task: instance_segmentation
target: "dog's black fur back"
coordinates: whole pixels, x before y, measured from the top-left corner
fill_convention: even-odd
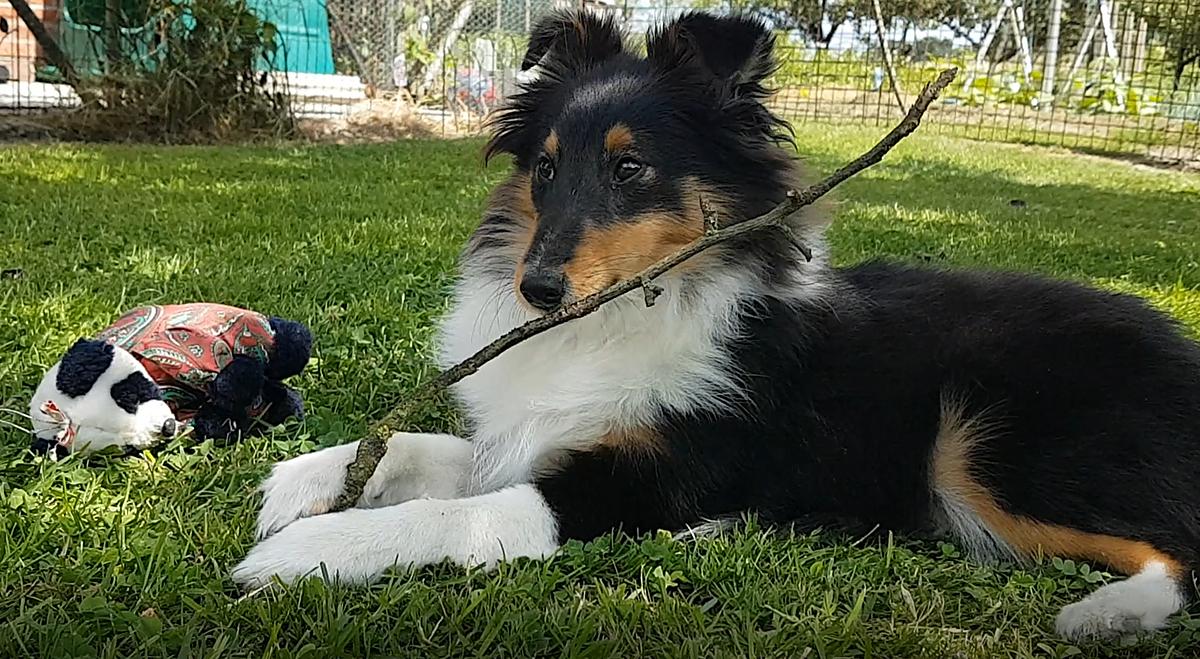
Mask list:
[[[618,429],[542,474],[537,484],[555,513],[561,537],[587,539],[615,528],[642,532],[753,512],[772,522],[831,520],[901,531],[947,533],[983,557],[1024,559],[1044,553],[1071,556],[1177,583],[1181,594],[1200,555],[1200,350],[1172,320],[1136,298],[1024,274],[945,270],[876,263],[840,269],[828,265],[821,240],[824,214],[817,210],[794,219],[796,232],[817,245],[818,259],[807,264],[781,236],[761,235],[717,247],[715,256],[684,266],[675,274],[685,295],[721,295],[717,281],[734,281],[735,327],[715,339],[722,357],[711,364],[737,383],[733,406],[657,410]],[[498,191],[463,260],[513,284],[518,300],[544,310],[630,276],[705,230],[696,195],[715,201],[725,222],[740,222],[776,205],[802,175],[785,147],[786,127],[765,105],[773,39],[768,29],[752,19],[689,14],[648,37],[646,58],[631,53],[611,21],[573,12],[553,16],[537,28],[524,64],[541,73],[498,117],[488,153],[513,155],[513,176]],[[1120,627],[1101,605],[1076,610],[1061,623],[1070,635]],[[1165,610],[1176,606],[1174,585],[1159,591]],[[1158,613],[1145,613],[1139,625],[1161,625]]]
[[[673,528],[751,510],[776,523],[810,518],[852,520],[898,530],[928,531],[934,513],[929,464],[947,396],[964,405],[964,414],[984,419],[992,431],[972,456],[972,475],[1012,512],[1090,532],[1143,539],[1191,563],[1200,544],[1200,480],[1193,475],[1200,453],[1200,347],[1182,336],[1176,323],[1137,298],[1026,275],[946,271],[873,263],[838,271],[841,300],[833,307],[797,307],[774,300],[759,301],[749,314],[743,338],[730,344],[754,405],[739,416],[668,417],[661,432],[673,440],[654,460],[610,449],[579,457],[571,469],[544,482],[549,489],[575,489],[584,506],[563,518],[564,536],[584,538],[605,532],[613,518],[626,520],[629,532]],[[597,477],[620,468],[623,494],[598,500],[587,495],[595,480],[579,478],[576,469],[591,469]]]

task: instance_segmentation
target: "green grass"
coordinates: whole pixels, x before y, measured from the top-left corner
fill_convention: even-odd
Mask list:
[[[1159,637],[1133,645],[1073,648],[1052,635],[1055,610],[1109,578],[1071,563],[983,567],[965,561],[954,547],[897,539],[865,543],[826,534],[792,538],[750,531],[699,543],[611,538],[569,547],[549,562],[518,562],[490,575],[442,566],[397,575],[370,589],[330,587],[316,581],[242,599],[226,575],[251,545],[257,484],[272,461],[351,439],[428,373],[430,324],[443,307],[454,259],[502,168],[481,169],[477,142],[416,142],[388,146],[273,148],[14,147],[0,154],[0,406],[21,408],[42,373],[74,339],[96,332],[130,306],[150,302],[209,300],[242,305],[307,321],[318,338],[315,362],[298,382],[311,409],[309,421],[233,447],[203,445],[193,452],[170,450],[157,458],[47,464],[30,461],[22,433],[0,427],[0,657],[274,656],[812,656],[1193,656],[1200,651],[1200,618],[1185,617]],[[916,136],[880,166],[841,189],[831,246],[840,264],[881,256],[959,265],[1016,268],[1081,279],[1147,296],[1194,328],[1200,328],[1200,178],[1066,153]],[[825,172],[868,146],[876,131],[801,127],[798,142],[814,168]],[[448,417],[427,419],[430,428],[450,426]]]

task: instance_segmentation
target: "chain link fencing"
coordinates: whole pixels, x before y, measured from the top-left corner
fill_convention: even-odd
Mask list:
[[[581,7],[615,16],[637,40],[651,26],[689,9],[750,12],[764,18],[777,32],[780,67],[773,80],[775,110],[793,122],[893,125],[927,80],[949,65],[960,67],[960,78],[926,118],[926,130],[970,137],[1193,161],[1200,159],[1200,0],[633,0],[316,0],[245,0],[277,33],[278,49],[263,67],[287,84],[294,110],[302,117],[344,119],[366,109],[417,116],[439,134],[477,133],[487,113],[516,89],[519,65],[531,26],[552,8]],[[30,5],[78,68],[88,72],[105,67],[107,35],[120,30],[134,56],[153,51],[153,23],[113,19],[137,14],[138,0],[40,0]],[[72,95],[25,24],[7,7],[0,9],[0,112],[26,112],[72,104]]]

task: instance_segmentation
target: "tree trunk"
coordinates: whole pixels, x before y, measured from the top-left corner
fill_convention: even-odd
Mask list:
[[[120,0],[106,0],[104,18],[104,36],[106,71],[111,74],[115,72],[122,58],[121,47],[121,24],[120,17],[121,11]]]
[[[1042,90],[1044,94],[1051,96],[1054,94],[1058,62],[1063,6],[1063,0],[1051,0],[1046,49]]]
[[[1185,47],[1181,46],[1179,50],[1175,65],[1173,87],[1173,91],[1179,91],[1183,74],[1187,66],[1200,60],[1200,51],[1192,52]]]
[[[890,85],[901,114],[907,113],[907,109],[901,96],[896,79],[896,74],[892,56],[891,48],[886,35],[883,16],[879,0],[872,0],[876,28]]]
[[[1067,94],[1071,95],[1074,78],[1079,69],[1083,66],[1085,58],[1090,50],[1099,26],[1099,16],[1091,11],[1089,6],[1087,25],[1084,33],[1080,40],[1077,51],[1066,78]]]
[[[987,54],[1002,24],[1011,4],[1010,0],[1005,0],[1002,4],[981,43],[977,52],[973,65],[968,70],[968,75],[964,76],[963,91],[966,92],[974,81],[975,77],[982,68],[986,62]]]
[[[1134,73],[1139,75],[1145,73],[1147,69],[1148,43],[1148,34],[1149,30],[1147,20],[1139,18],[1136,45],[1136,50],[1134,58]]]
[[[438,48],[435,52],[435,58],[426,69],[422,82],[421,95],[427,94],[433,86],[436,79],[441,76],[445,61],[466,23],[469,19],[474,7],[474,0],[463,0],[452,20]]]

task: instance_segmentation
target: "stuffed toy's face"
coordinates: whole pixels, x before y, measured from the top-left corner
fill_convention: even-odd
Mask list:
[[[144,448],[175,436],[178,425],[171,410],[161,398],[160,390],[134,356],[103,341],[79,340],[43,378],[30,404],[30,413],[34,430],[33,451],[59,457],[71,452],[92,452],[111,447]]]

